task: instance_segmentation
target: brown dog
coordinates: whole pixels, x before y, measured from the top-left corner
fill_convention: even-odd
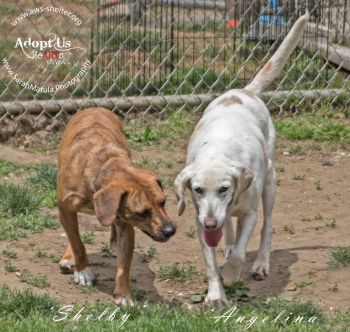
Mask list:
[[[103,108],[89,108],[73,116],[67,125],[60,144],[59,150],[58,201],[59,218],[68,238],[68,245],[59,265],[63,273],[73,272],[74,266],[74,281],[81,285],[92,285],[94,277],[88,266],[88,260],[85,248],[79,235],[77,212],[95,212],[97,218],[103,226],[112,226],[116,230],[117,238],[118,258],[116,276],[116,284],[114,294],[115,302],[119,304],[133,303],[130,297],[129,284],[130,265],[134,248],[134,225],[140,229],[154,240],[163,242],[168,240],[176,231],[174,223],[169,217],[164,209],[165,198],[161,184],[154,174],[133,165],[130,159],[130,151],[124,133],[123,126],[119,118],[110,111]]]

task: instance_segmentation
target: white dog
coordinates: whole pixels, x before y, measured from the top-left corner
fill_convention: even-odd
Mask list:
[[[228,91],[210,103],[190,138],[187,155],[186,166],[176,178],[175,185],[179,201],[178,214],[182,214],[185,208],[184,195],[186,188],[190,188],[197,215],[197,229],[207,268],[208,282],[208,292],[205,302],[227,303],[221,279],[228,285],[239,279],[242,266],[245,260],[246,248],[256,223],[258,204],[262,196],[264,218],[259,251],[250,273],[258,280],[269,274],[272,227],[271,217],[275,198],[275,173],[274,166],[275,130],[268,110],[259,95],[276,77],[297,45],[309,17],[308,12],[298,19],[276,52],[254,79],[245,89]],[[223,234],[223,227],[225,232],[225,263],[219,272],[216,261],[215,250]],[[231,221],[231,216],[237,217],[236,237]]]

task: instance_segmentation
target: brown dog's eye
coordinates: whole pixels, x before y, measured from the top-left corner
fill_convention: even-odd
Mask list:
[[[140,218],[144,218],[149,217],[151,213],[150,209],[146,209],[143,211],[135,214]]]
[[[225,193],[228,189],[228,187],[226,186],[222,186],[224,187],[220,187],[218,191],[220,194]]]
[[[203,193],[203,189],[199,187],[196,187],[195,189],[194,187],[194,191],[199,194],[202,195]]]

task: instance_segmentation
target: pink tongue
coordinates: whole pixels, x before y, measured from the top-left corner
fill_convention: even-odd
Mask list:
[[[204,230],[204,239],[208,246],[211,247],[217,247],[218,244],[223,234],[222,227],[218,229],[213,231]]]

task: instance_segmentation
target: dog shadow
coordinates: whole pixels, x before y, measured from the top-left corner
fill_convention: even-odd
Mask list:
[[[159,295],[157,290],[154,285],[155,277],[154,272],[150,269],[148,263],[142,262],[141,255],[138,253],[134,252],[131,267],[130,285],[133,299],[139,302],[145,300],[152,303],[163,301],[165,300]],[[112,296],[115,288],[115,278],[117,262],[117,257],[113,257],[107,253],[103,254],[99,253],[92,253],[88,255],[90,263],[98,278],[97,279],[96,289],[100,292],[107,294],[107,295]]]
[[[291,276],[290,267],[299,260],[298,259],[297,251],[305,251],[321,249],[332,249],[335,247],[321,245],[317,246],[309,246],[295,247],[271,251],[270,268],[270,274],[263,280],[257,281],[252,278],[250,272],[251,267],[255,260],[257,253],[256,251],[247,253],[246,263],[244,266],[242,273],[242,280],[244,280],[246,286],[249,287],[253,295],[257,297],[271,297],[280,295],[285,292],[286,285],[290,282]]]
[[[291,275],[290,270],[291,266],[299,260],[297,254],[288,249],[283,249],[281,250],[275,250],[271,252],[270,267],[270,274],[263,280],[257,281],[251,277],[250,270],[256,258],[257,252],[247,252],[246,261],[242,273],[242,278],[245,282],[245,284],[251,291],[254,296],[259,297],[270,297],[277,296],[284,292],[286,286],[290,280]]]

